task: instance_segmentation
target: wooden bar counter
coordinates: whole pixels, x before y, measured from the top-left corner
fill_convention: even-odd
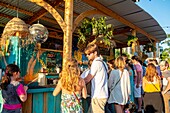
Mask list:
[[[58,95],[54,97],[52,94],[54,89],[54,87],[46,87],[42,86],[44,87],[39,87],[30,89],[29,88],[27,92],[28,96],[27,101],[23,103],[23,113],[60,113],[61,109],[60,111],[61,94]]]

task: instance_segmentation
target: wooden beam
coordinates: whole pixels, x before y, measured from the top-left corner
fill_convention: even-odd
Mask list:
[[[26,20],[26,23],[31,24],[42,17],[49,12],[45,9],[43,8],[41,9],[35,13],[34,14],[27,22]],[[64,1],[62,0],[58,0],[52,4],[50,5],[55,8],[56,7],[62,2]]]
[[[74,20],[73,29],[73,33],[74,31],[80,22],[81,21],[86,17],[90,15],[98,14],[105,15],[105,14],[98,10],[94,9],[95,10],[89,10],[82,13]]]
[[[63,37],[54,35],[55,34],[49,34],[49,36],[47,37],[54,38],[58,39],[63,40]]]
[[[115,12],[110,9],[109,9],[101,4],[97,2],[94,0],[81,0],[93,7],[97,9],[111,17],[112,17],[117,20],[130,27],[136,30],[142,34],[148,37],[149,38],[154,40],[157,41],[157,39],[153,36],[149,34],[137,26],[125,19],[119,15]]]
[[[25,14],[29,16],[34,16],[34,13],[27,10],[22,9],[15,6],[13,6],[9,4],[1,2],[0,1],[0,6],[13,10],[17,10],[18,8],[18,12]],[[42,17],[39,19],[46,21],[51,22],[49,23],[57,24],[57,21],[55,19],[51,19],[46,17]],[[60,7],[56,7],[58,8],[56,9],[61,11],[64,12],[64,8]],[[78,16],[80,14],[74,13],[73,14],[74,16]],[[9,18],[7,14],[7,16],[0,15],[3,17],[5,17],[10,19],[12,18]]]
[[[10,19],[15,18],[12,16],[8,15],[1,13],[0,12],[0,17],[4,17]]]
[[[13,10],[17,10],[17,7],[11,5],[1,2],[0,1],[0,6],[8,8]],[[35,14],[26,10],[24,10],[20,8],[18,8],[18,11],[21,13],[25,14],[29,16],[33,16]],[[57,21],[56,20],[45,17],[42,17],[41,19],[52,23],[57,24]],[[9,20],[12,16],[13,19],[12,15],[10,18],[9,17],[9,15],[3,14],[0,15],[3,17],[9,18]]]
[[[43,1],[39,0],[42,2],[37,1],[37,2],[33,0],[29,0],[33,2],[34,2],[38,5],[42,7],[44,7],[44,9],[45,9],[53,16],[60,26],[64,33],[66,30],[66,26],[67,26],[65,22],[61,16],[51,5],[46,2],[42,0]]]
[[[18,10],[18,12],[20,12],[24,14],[32,16],[34,14],[32,12],[28,11],[25,10],[18,7],[14,6],[11,5],[6,3],[0,2],[0,6],[10,9],[14,10]]]
[[[115,29],[114,28],[113,35],[117,35],[126,33],[131,31],[131,28],[130,27],[127,27],[123,28],[119,28]]]
[[[73,1],[75,0],[65,0],[65,11],[64,18],[66,26],[64,33],[63,44],[63,56],[62,69],[65,70],[66,68],[66,64],[68,60],[68,59],[72,58],[72,37],[73,21]]]
[[[57,7],[57,10],[59,10],[63,12],[64,12],[65,9],[62,7]],[[77,17],[79,14],[74,12],[73,11],[73,16]]]

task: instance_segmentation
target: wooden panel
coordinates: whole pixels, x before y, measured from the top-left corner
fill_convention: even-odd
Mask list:
[[[45,113],[56,113],[55,110],[55,105],[56,101],[54,95],[53,97],[52,93],[46,93],[46,98],[47,96],[46,101],[46,106],[47,112]],[[45,106],[44,105],[44,107],[45,107]]]
[[[29,113],[43,113],[43,103],[44,105],[43,98],[43,93],[36,93],[34,94],[33,95],[33,104],[32,108],[33,108],[32,112]]]
[[[61,93],[59,94],[54,98],[55,102],[55,110],[56,112],[54,113],[60,113],[61,111],[61,107],[60,109],[61,103]]]
[[[28,94],[27,97],[27,98],[26,102],[22,103],[22,113],[32,113],[32,94]]]

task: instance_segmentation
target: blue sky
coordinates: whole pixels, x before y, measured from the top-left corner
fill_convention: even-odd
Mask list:
[[[135,3],[137,4],[143,9],[147,12],[157,21],[167,34],[170,34],[170,0],[140,0],[140,2]]]

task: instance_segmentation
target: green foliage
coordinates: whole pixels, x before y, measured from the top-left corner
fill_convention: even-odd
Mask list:
[[[81,25],[78,30],[79,40],[79,42],[87,43],[87,41],[92,41],[91,37],[92,38],[100,38],[102,37],[104,44],[110,46],[110,40],[108,39],[112,38],[113,35],[112,30],[112,25],[110,24],[107,25],[106,22],[106,17],[102,17],[98,19],[94,18],[90,19],[84,19]]]
[[[129,46],[133,43],[137,41],[139,39],[135,36],[130,35],[129,34],[128,39],[127,45]]]
[[[120,50],[119,49],[115,49],[115,57],[116,59],[119,55],[120,57]]]
[[[170,62],[170,48],[168,48],[164,49],[164,50],[161,55],[161,57],[160,55],[161,60],[168,60],[166,61]]]
[[[147,43],[149,44],[144,45],[143,52],[153,52],[157,50],[155,46],[151,43]]]

